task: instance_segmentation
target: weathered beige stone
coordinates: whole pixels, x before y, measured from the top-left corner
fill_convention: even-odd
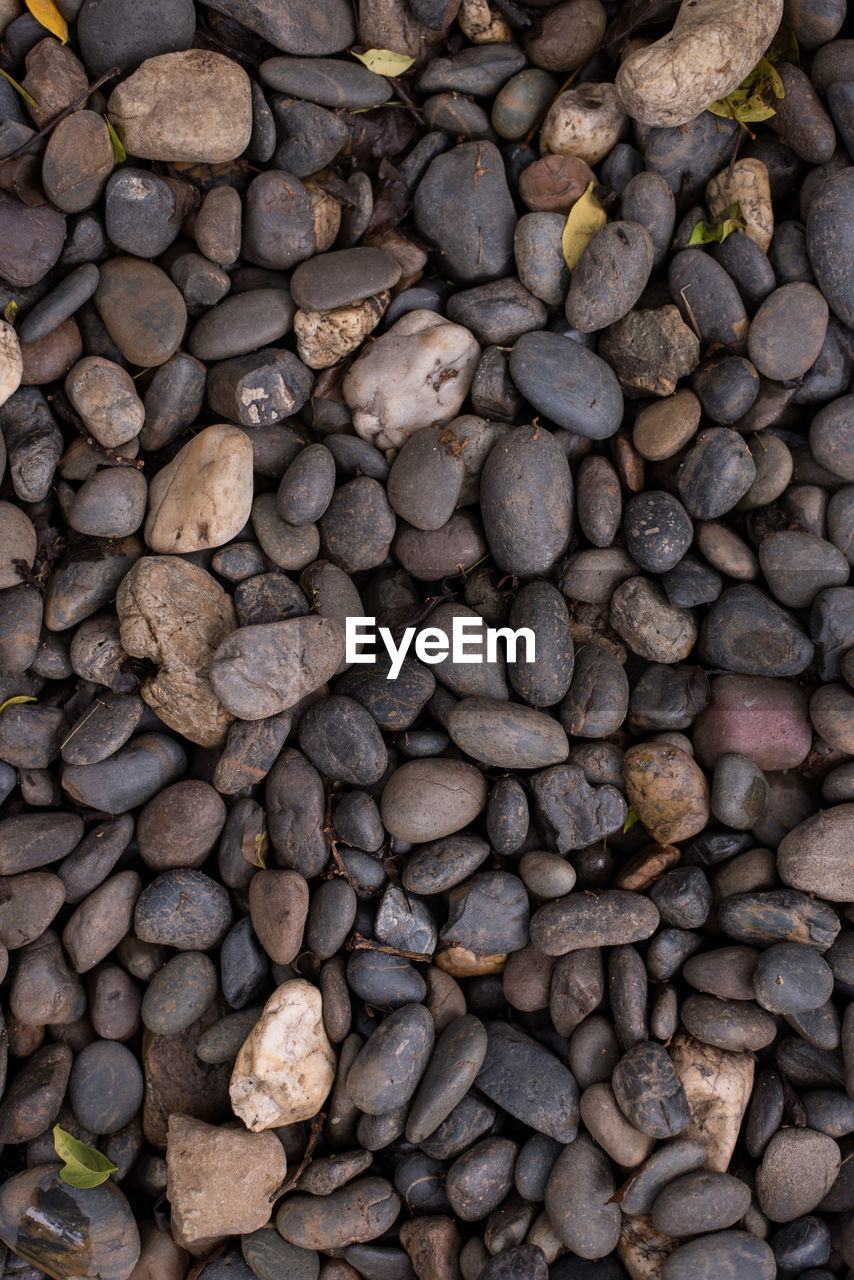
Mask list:
[[[426,425],[444,425],[457,415],[469,391],[480,356],[480,347],[470,331],[429,311],[418,310],[406,314],[361,354],[351,367],[343,382],[343,395],[353,414],[354,428],[359,435],[382,449],[400,446],[415,431]]]
[[[680,1135],[680,1139],[689,1138],[698,1141],[706,1148],[706,1167],[719,1172],[727,1171],[751,1094],[754,1074],[754,1056],[749,1053],[728,1051],[707,1045],[681,1032],[674,1038],[669,1051],[676,1073],[683,1085],[691,1114],[691,1124]]]
[[[178,1244],[191,1249],[210,1244],[223,1237],[250,1233],[265,1226],[269,1220],[273,1201],[287,1175],[285,1149],[273,1133],[249,1133],[238,1125],[215,1126],[185,1115],[174,1114],[169,1117],[166,1148],[167,1194],[171,1207],[172,1230]]]
[[[190,1259],[187,1250],[175,1243],[170,1231],[161,1230],[152,1220],[139,1223],[141,1247],[140,1256],[128,1280],[183,1280],[188,1268]]]
[[[120,622],[122,648],[134,657],[149,659],[160,667],[157,674],[142,681],[141,695],[166,724],[200,746],[222,746],[232,717],[218,700],[209,679],[210,664],[217,646],[238,624],[232,601],[212,576],[196,565],[175,557],[150,556],[139,559],[119,586],[115,603]]]
[[[632,1216],[624,1215],[617,1252],[632,1280],[660,1280],[664,1263],[681,1242],[660,1232],[654,1227],[650,1215]]]
[[[366,336],[374,330],[389,305],[390,295],[388,290],[355,303],[325,312],[297,310],[294,317],[294,329],[297,339],[299,357],[309,368],[318,369],[330,367],[359,347]]]
[[[151,481],[149,493],[149,510],[144,532],[146,543],[155,551],[161,553],[184,553],[223,545],[238,534],[249,518],[253,493],[253,453],[250,438],[236,427],[222,424],[207,427],[185,445],[171,462],[161,469]]]
[[[724,170],[709,181],[706,188],[706,202],[711,218],[716,221],[725,218],[731,206],[739,201],[745,225],[745,234],[767,252],[773,236],[774,218],[768,173],[763,162],[755,158],[743,158]]]
[[[281,985],[265,1004],[262,1014],[237,1056],[230,1083],[230,1094],[233,1110],[253,1132],[296,1123],[316,1115],[330,1091],[334,1080],[336,1058],[323,1025],[321,992],[304,979],[294,979]]]
[[[89,356],[78,361],[69,372],[65,381],[66,394],[91,434],[104,447],[113,448],[126,443],[138,435],[144,423],[144,407],[137,393],[133,380],[124,368],[101,356]]]
[[[629,121],[619,101],[613,83],[590,83],[561,93],[549,108],[540,133],[541,154],[558,154],[575,156],[592,166],[603,159],[628,130]]]
[[[232,59],[208,50],[192,49],[150,57],[114,89],[108,101],[108,114],[128,152],[135,157],[161,161],[215,163],[234,159],[244,151],[250,140],[252,124],[251,87],[247,73]]]
[[[23,373],[23,363],[19,341],[13,327],[4,320],[0,320],[0,405],[4,404],[20,385]]]

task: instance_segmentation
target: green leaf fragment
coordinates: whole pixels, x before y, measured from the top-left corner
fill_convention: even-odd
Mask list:
[[[40,111],[40,106],[32,97],[14,78],[0,67],[0,73],[12,86],[27,103],[36,111]]]
[[[716,115],[735,120],[740,124],[760,122],[776,115],[776,110],[771,101],[785,98],[784,84],[769,57],[763,57],[740,85],[724,98],[711,103],[707,109]]]
[[[726,217],[712,224],[701,220],[694,228],[688,242],[689,246],[699,245],[716,242],[721,243],[732,233],[745,227],[746,223],[742,213],[740,202],[737,201],[727,209]]]
[[[127,158],[127,154],[122,142],[108,118],[104,117],[113,146],[117,162],[122,164]]]
[[[38,700],[35,697],[27,695],[19,695],[8,699],[0,705],[0,715],[8,708],[12,706],[35,702]]]
[[[65,1162],[59,1177],[69,1185],[83,1189],[93,1188],[105,1182],[118,1168],[103,1153],[77,1140],[69,1133],[56,1124],[53,1129],[54,1145],[58,1156]]]
[[[625,835],[639,820],[639,816],[633,806],[629,805],[627,815],[622,830]]]
[[[19,309],[18,303],[13,299],[11,299],[6,306],[3,312],[3,317],[6,322],[13,325],[15,322],[15,318]]]

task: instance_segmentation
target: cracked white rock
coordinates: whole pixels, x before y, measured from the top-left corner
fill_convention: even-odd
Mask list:
[[[343,395],[353,414],[353,425],[359,435],[381,449],[400,447],[413,431],[426,426],[447,424],[457,415],[469,391],[480,356],[480,347],[470,331],[429,311],[418,310],[406,314],[363,352],[350,368],[343,382]]]
[[[683,1084],[691,1115],[691,1125],[680,1133],[680,1139],[694,1139],[706,1148],[705,1167],[718,1172],[727,1171],[752,1091],[755,1061],[751,1053],[727,1051],[701,1042],[681,1032],[673,1040],[669,1052],[677,1075]]]
[[[294,330],[297,340],[299,358],[311,369],[321,369],[330,367],[357,349],[368,334],[376,327],[389,305],[390,292],[384,291],[355,303],[328,311],[311,311],[297,310],[294,317]]]
[[[250,1133],[238,1125],[215,1126],[185,1115],[173,1114],[169,1116],[166,1153],[167,1173],[167,1197],[171,1206],[172,1229],[177,1243],[194,1251],[223,1237],[250,1233],[264,1227],[269,1221],[272,1203],[287,1174],[286,1151],[273,1133]]]
[[[184,553],[221,546],[237,535],[249,519],[253,494],[253,452],[249,437],[237,427],[221,424],[205,428],[182,448],[172,461],[160,470],[151,482],[149,490],[149,510],[144,529],[145,542],[157,553]]]
[[[336,1058],[323,1026],[321,992],[304,979],[294,979],[281,985],[267,1001],[261,1016],[238,1054],[230,1081],[230,1095],[233,1110],[253,1132],[292,1124],[315,1116],[333,1086]]]
[[[19,387],[23,372],[23,365],[19,341],[13,327],[4,320],[0,320],[0,405],[4,404]]]

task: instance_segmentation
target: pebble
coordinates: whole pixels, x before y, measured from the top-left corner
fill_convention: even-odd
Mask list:
[[[76,1056],[69,1080],[69,1100],[76,1119],[86,1129],[95,1134],[112,1134],[130,1122],[137,1113],[142,1103],[144,1088],[142,1072],[134,1055],[128,1047],[113,1040],[94,1040]]]
[[[382,1235],[396,1219],[401,1202],[393,1187],[384,1179],[370,1175],[357,1180],[323,1198],[301,1194],[290,1197],[276,1213],[276,1228],[285,1240],[304,1249],[331,1249],[375,1239]]]
[[[95,305],[110,337],[126,360],[143,368],[161,365],[175,353],[183,336],[187,315],[185,303],[179,291],[159,267],[139,259],[125,256],[111,259],[101,265],[99,284],[94,296]]]
[[[827,1135],[807,1128],[786,1128],[778,1131],[769,1142],[756,1175],[756,1191],[760,1206],[766,1217],[775,1222],[788,1222],[811,1212],[823,1198],[835,1180],[840,1167],[840,1154],[838,1144]]]

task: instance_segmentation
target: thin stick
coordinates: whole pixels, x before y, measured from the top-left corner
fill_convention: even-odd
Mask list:
[[[420,953],[406,950],[365,938],[359,932],[354,932],[346,944],[347,950],[371,950],[417,962],[429,962],[432,958],[431,953]]]
[[[113,67],[106,72],[83,93],[45,125],[31,138],[22,144],[5,159],[10,160],[15,159],[29,152],[33,145],[51,133],[58,123],[71,114],[86,102],[91,95],[95,92],[108,80],[121,74],[121,68]]]
[[[307,1146],[299,1166],[296,1171],[271,1198],[271,1200],[289,1192],[295,1188],[301,1176],[312,1160],[314,1150],[319,1140],[326,1114],[321,1112],[314,1121]]]

